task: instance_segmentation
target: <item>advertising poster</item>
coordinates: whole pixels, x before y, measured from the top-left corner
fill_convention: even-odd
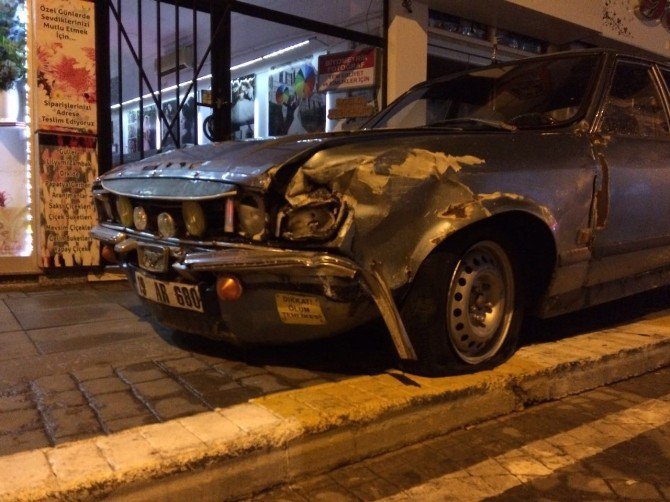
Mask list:
[[[269,75],[269,135],[276,136],[321,132],[325,130],[326,109],[325,104],[325,95],[316,92],[317,78],[317,72],[312,63],[308,61],[287,66]]]
[[[40,35],[36,38],[33,62],[37,75],[35,105],[36,128],[40,131],[52,131],[72,133],[93,134],[97,133],[96,98],[95,48],[94,2],[80,0],[34,0],[35,31]]]
[[[157,141],[156,126],[157,116],[156,107],[153,105],[145,107],[143,117],[143,132],[142,149],[147,153],[156,149]]]
[[[144,113],[140,116],[140,109],[136,108],[124,113],[125,121],[125,130],[124,135],[125,147],[123,153],[128,154],[137,153],[141,151],[147,152],[151,152],[156,149],[157,141],[156,127],[157,115],[156,108],[153,104],[144,107]],[[113,145],[118,142],[118,134],[114,134]],[[117,127],[118,121],[113,120],[113,124]],[[142,120],[143,128],[139,127]],[[117,153],[113,147],[113,153]]]
[[[195,144],[196,130],[196,105],[194,97],[189,97],[186,102],[185,102],[180,114],[180,126],[179,126],[181,146],[185,146]]]
[[[126,154],[138,152],[140,143],[139,139],[139,110],[135,109],[130,111],[127,115],[127,126],[126,135],[127,147],[124,151]]]
[[[161,130],[162,146],[163,150],[168,150],[176,147],[176,142],[172,136],[177,137],[177,131],[178,127],[176,123],[173,124],[173,120],[177,112],[177,103],[176,99],[171,99],[173,100],[164,101],[161,106],[162,112],[164,117],[161,120]],[[169,126],[172,125],[172,133],[169,132]]]
[[[254,102],[256,86],[256,76],[253,74],[231,80],[232,100],[231,119],[232,125],[233,139],[246,139],[254,137]]]
[[[39,207],[38,246],[39,265],[44,268],[54,268],[99,265],[99,242],[90,238],[89,233],[96,221],[96,215],[92,199],[91,186],[98,173],[96,149],[96,139],[91,137],[44,134],[38,134],[39,174]]]
[[[173,122],[176,115],[179,104],[176,99],[169,100],[162,103],[162,111],[166,120],[161,119],[162,150],[166,150],[176,148],[175,142],[172,134],[168,132],[168,126],[172,124],[172,131],[175,137],[178,137],[180,141],[180,147],[195,144],[196,130],[196,103],[194,97],[189,97],[184,104],[179,116],[179,122]]]

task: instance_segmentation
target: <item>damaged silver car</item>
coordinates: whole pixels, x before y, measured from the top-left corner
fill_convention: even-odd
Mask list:
[[[546,318],[665,284],[670,280],[670,134],[668,123],[670,66],[606,50],[586,50],[493,65],[418,85],[377,115],[360,131],[213,144],[168,152],[112,170],[95,182],[94,195],[100,221],[91,234],[105,245],[103,255],[121,262],[141,299],[162,324],[186,332],[243,344],[276,344],[328,336],[351,329],[379,316],[384,320],[404,367],[428,373],[473,371],[499,364],[514,352],[524,311]]]

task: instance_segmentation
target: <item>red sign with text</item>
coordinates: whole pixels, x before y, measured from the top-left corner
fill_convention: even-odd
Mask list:
[[[318,64],[318,91],[339,91],[357,88],[375,87],[376,83],[377,50],[372,48],[357,50],[320,56]]]

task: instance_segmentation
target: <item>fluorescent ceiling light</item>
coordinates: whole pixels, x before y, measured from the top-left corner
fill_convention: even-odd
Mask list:
[[[234,66],[229,69],[232,71],[245,67],[246,67],[259,62],[267,60],[302,47],[307,45],[311,42],[309,40],[305,40],[298,43],[270,53],[263,56]]]
[[[270,53],[258,58],[230,67],[230,70],[233,71],[270,59],[310,44],[310,40],[305,40],[298,43],[278,50]],[[120,104],[111,105],[111,109],[117,109],[121,107],[136,103],[142,99],[146,100],[151,98],[151,92],[142,96],[125,101]],[[162,89],[160,93],[166,93],[174,90],[178,87],[185,87],[191,84],[191,81],[186,81],[178,85],[180,86],[175,85]],[[213,76],[210,74],[198,78],[197,81],[201,81],[209,79]]]

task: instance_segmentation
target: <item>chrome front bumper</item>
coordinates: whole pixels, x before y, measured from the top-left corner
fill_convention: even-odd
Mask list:
[[[172,264],[172,268],[183,277],[189,278],[200,272],[225,272],[242,274],[246,272],[258,272],[289,273],[293,276],[334,277],[353,280],[358,279],[374,301],[389,331],[399,357],[405,360],[416,360],[416,355],[391,292],[379,271],[380,267],[375,263],[368,269],[360,266],[350,259],[322,252],[317,252],[270,248],[254,246],[228,248],[212,251],[186,253],[183,259]],[[91,232],[91,236],[109,245],[113,245],[118,253],[122,254],[135,249],[137,245],[136,239],[118,231],[97,225]]]

